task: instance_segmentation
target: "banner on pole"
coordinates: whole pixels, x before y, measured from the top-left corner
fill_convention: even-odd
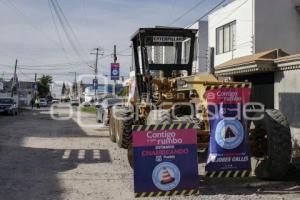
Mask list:
[[[111,80],[119,80],[119,75],[120,75],[119,71],[120,73],[120,68],[119,63],[111,63]]]
[[[94,78],[96,79],[93,79],[93,89],[96,90],[98,89],[98,79]]]
[[[34,92],[38,91],[38,87],[37,83],[33,83],[32,85],[32,89]]]
[[[248,140],[247,126],[246,125],[243,114],[243,105],[250,101],[251,88],[216,88],[214,89],[207,90],[206,95],[208,106],[210,129],[210,138],[209,153],[205,169],[207,177],[245,177],[250,175],[251,169],[251,159],[247,140]]]

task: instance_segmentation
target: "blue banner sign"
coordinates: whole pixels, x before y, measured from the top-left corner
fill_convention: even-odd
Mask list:
[[[197,149],[197,140],[196,131],[193,127],[193,124],[172,124],[170,125],[164,125],[136,126],[133,130],[134,175],[134,183],[135,197],[147,197],[176,195],[188,195],[195,194],[198,190],[199,177],[198,174]]]
[[[207,177],[245,177],[250,175],[251,169],[251,159],[248,144],[248,138],[247,127],[243,116],[242,116],[244,104],[249,102],[251,90],[250,88],[218,88],[216,89],[208,90],[206,93],[206,97],[208,102],[208,106],[210,127],[211,132],[210,137],[209,153],[205,169]]]

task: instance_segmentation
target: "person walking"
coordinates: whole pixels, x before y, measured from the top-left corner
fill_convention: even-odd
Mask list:
[[[38,110],[40,107],[40,100],[38,96],[35,101],[36,107]]]
[[[30,102],[31,104],[31,109],[33,110],[35,102],[33,96]]]

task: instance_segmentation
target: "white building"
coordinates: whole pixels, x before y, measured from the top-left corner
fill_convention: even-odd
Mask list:
[[[218,65],[232,59],[253,54],[271,49],[275,49],[280,48],[290,54],[296,53],[300,51],[300,16],[295,6],[300,5],[300,0],[236,0],[208,15],[209,39],[209,47],[213,47],[215,50],[215,65]]]
[[[186,27],[188,29],[197,29],[198,31],[196,35],[195,44],[194,54],[193,69],[193,73],[202,72],[207,72],[207,65],[208,45],[208,23],[207,21],[203,21],[199,20],[190,26]],[[184,50],[183,54],[184,56],[184,52],[185,52]]]

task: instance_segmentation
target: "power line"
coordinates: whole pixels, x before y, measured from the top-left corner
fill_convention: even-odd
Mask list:
[[[0,1],[1,2],[12,10],[13,10],[15,14],[21,18],[30,26],[34,29],[39,32],[46,38],[50,41],[56,44],[56,45],[60,45],[58,43],[49,36],[41,29],[33,23],[31,21],[28,16],[17,7],[12,1],[13,0],[7,0],[3,1]]]
[[[205,17],[209,15],[209,14],[215,10],[220,6],[228,0],[223,0],[220,2],[215,6],[203,15],[195,21],[200,21],[201,20]]]
[[[193,6],[189,9],[186,11],[181,15],[171,22],[168,26],[170,26],[174,24],[178,21],[180,20],[185,16],[195,9],[207,0],[201,0],[201,1],[197,3],[197,4]]]
[[[80,48],[81,46],[73,30],[64,13],[57,0],[50,0],[50,2],[56,15],[63,31],[71,47],[77,56],[84,62],[84,60],[74,41],[73,40],[77,41],[77,44]],[[72,34],[72,36],[69,32],[69,29]],[[73,35],[73,39],[72,37]],[[81,49],[83,49],[82,47]]]
[[[84,49],[81,44],[79,39],[77,37],[73,29],[66,16],[64,13],[63,9],[62,9],[57,0],[53,0],[56,2],[57,7],[59,10],[66,23],[66,24],[69,28],[73,37],[75,40],[76,43],[77,41],[77,46],[78,44],[80,50],[83,50]]]
[[[57,25],[55,19],[52,7],[51,8],[50,0],[48,0],[48,4],[51,16],[52,21],[56,31],[59,43],[60,43],[61,47],[67,58],[68,58],[68,54],[65,48],[64,47],[62,39],[60,35],[60,33]]]
[[[219,24],[225,20],[233,14],[235,14],[233,13],[249,1],[247,0],[246,0],[237,7],[231,11],[228,15],[224,17],[219,21],[210,27],[214,27]]]
[[[84,20],[88,31],[91,31],[90,24],[88,20],[88,18],[86,8],[86,0],[82,0],[82,6],[83,4],[82,8],[83,6],[84,19],[86,20]]]
[[[65,65],[68,66],[72,66],[82,64],[82,62],[80,61],[74,61],[74,62],[58,63],[45,64],[35,65],[28,65],[22,64],[24,65],[20,65],[18,66],[31,67],[38,67],[36,68],[43,67],[50,67],[65,66]],[[1,65],[6,66],[10,66],[12,65],[6,64],[0,64]],[[92,60],[90,61],[84,61],[87,62],[93,62]]]

